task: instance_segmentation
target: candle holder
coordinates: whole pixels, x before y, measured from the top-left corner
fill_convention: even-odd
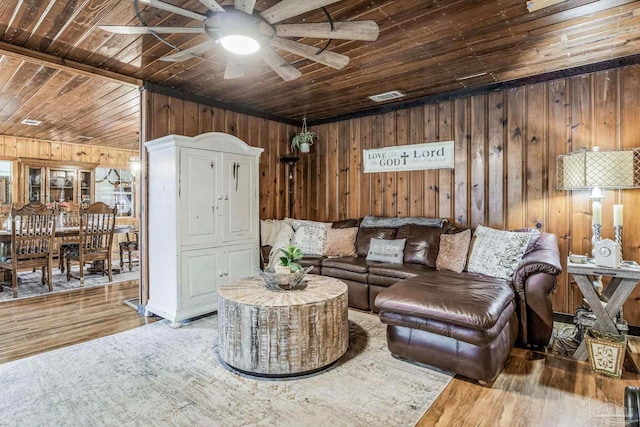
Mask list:
[[[622,225],[615,225],[614,228],[615,238],[615,242],[619,244],[620,245],[620,249],[621,259],[624,259],[622,255]]]
[[[602,241],[601,237],[602,225],[600,224],[592,224],[592,246],[594,246],[596,242]],[[592,251],[592,255],[595,255],[595,248],[593,248]]]
[[[601,236],[602,224],[592,224],[592,257],[595,257],[595,243],[601,241]],[[592,283],[595,290],[598,294],[602,293],[604,286],[602,280],[602,276],[598,275],[594,275]]]

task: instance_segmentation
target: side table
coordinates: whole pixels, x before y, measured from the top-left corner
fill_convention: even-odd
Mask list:
[[[625,266],[615,268],[609,267],[602,267],[589,263],[585,264],[573,263],[567,260],[567,270],[573,277],[596,318],[595,325],[601,331],[619,335],[615,322],[615,317],[640,280],[640,268],[636,268]],[[603,276],[612,278],[600,297],[596,292],[592,282],[589,276]],[[577,360],[587,360],[586,342],[583,340],[572,357]],[[607,305],[602,305],[604,300]]]

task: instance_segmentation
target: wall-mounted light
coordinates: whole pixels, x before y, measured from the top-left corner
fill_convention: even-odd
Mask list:
[[[139,176],[139,173],[141,169],[141,164],[140,159],[137,155],[132,157],[131,156],[129,160],[130,164],[130,171],[132,175],[136,178]]]

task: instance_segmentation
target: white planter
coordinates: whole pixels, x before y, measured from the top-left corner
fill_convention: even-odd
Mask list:
[[[300,147],[300,151],[303,153],[309,153],[310,151],[310,144],[308,143],[301,143]]]
[[[279,274],[290,274],[291,272],[291,270],[289,266],[276,265],[274,268],[275,272]]]

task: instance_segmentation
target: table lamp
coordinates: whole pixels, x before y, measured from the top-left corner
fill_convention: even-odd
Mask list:
[[[593,233],[592,244],[601,240],[602,216],[602,206],[601,201],[604,197],[601,189],[617,189],[640,188],[640,148],[600,151],[597,146],[591,150],[584,150],[558,156],[557,169],[557,189],[562,190],[581,190],[588,189],[592,190],[590,197],[592,201],[592,227]],[[622,205],[614,205],[613,216],[616,242],[622,247],[622,240],[623,212]]]

